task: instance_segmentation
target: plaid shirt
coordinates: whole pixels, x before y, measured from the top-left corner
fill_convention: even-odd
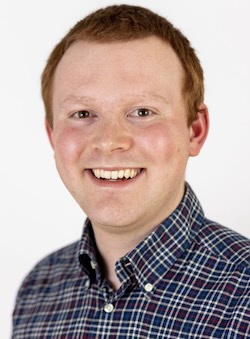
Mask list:
[[[203,338],[250,338],[250,241],[228,229],[205,219],[200,204],[188,184],[184,198],[176,210],[150,235],[133,250],[116,263],[116,272],[122,284],[121,288],[116,292],[112,291],[107,282],[102,277],[98,263],[90,222],[86,222],[81,241],[62,249],[47,257],[37,265],[25,280],[19,292],[14,313],[13,330],[13,338],[75,339],[92,338],[104,339],[131,338]]]

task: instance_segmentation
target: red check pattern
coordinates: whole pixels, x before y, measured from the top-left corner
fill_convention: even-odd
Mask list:
[[[113,292],[101,274],[97,259],[95,246],[90,221],[86,222],[81,240],[50,255],[40,262],[25,279],[18,294],[13,319],[13,339],[41,338],[46,339],[73,339],[176,338],[204,339],[209,338],[230,339],[250,338],[250,241],[237,233],[206,219],[198,200],[187,183],[185,196],[176,210],[150,235],[132,251],[118,261],[116,265],[116,271],[122,285],[118,292]]]

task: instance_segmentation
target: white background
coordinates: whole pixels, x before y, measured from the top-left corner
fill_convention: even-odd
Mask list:
[[[62,184],[55,170],[53,154],[45,135],[43,106],[40,96],[40,76],[48,55],[53,47],[76,21],[95,9],[114,3],[110,1],[56,0],[49,1],[17,0],[0,0],[0,106],[1,110],[0,135],[0,187],[1,191],[0,196],[0,271],[0,338],[10,338],[10,324],[15,295],[22,279],[36,262],[50,252],[79,238],[81,233],[84,215]],[[250,237],[249,219],[250,215],[249,197],[250,185],[250,101],[250,0],[172,0],[154,1],[115,1],[147,6],[172,21],[191,41],[196,50],[205,71],[206,84],[206,102],[210,111],[211,126],[209,136],[200,156],[190,160],[187,178],[197,194],[208,217],[228,226],[246,236]]]

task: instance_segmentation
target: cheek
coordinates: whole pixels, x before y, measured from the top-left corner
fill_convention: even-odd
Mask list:
[[[151,154],[151,156],[157,159],[164,159],[177,151],[180,147],[175,131],[167,126],[163,124],[156,124],[142,131],[142,133],[137,133],[137,138],[140,139],[137,144],[141,144],[143,149],[147,154]]]
[[[66,129],[62,129],[55,132],[54,144],[55,156],[56,160],[64,163],[65,164],[74,162],[78,158],[82,151],[85,143],[84,137],[82,133],[80,131],[73,128],[64,128]]]

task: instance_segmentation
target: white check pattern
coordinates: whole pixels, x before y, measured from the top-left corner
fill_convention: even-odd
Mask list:
[[[205,218],[199,202],[187,183],[184,198],[176,210],[150,235],[131,252],[117,262],[116,267],[117,274],[123,286],[116,292],[112,291],[107,282],[102,276],[97,260],[96,251],[90,223],[87,219],[81,240],[50,255],[40,262],[25,279],[18,294],[13,320],[13,338],[18,339],[42,338],[47,339],[94,339],[157,338],[204,339],[208,338],[231,339],[250,338],[250,241],[242,236]]]

